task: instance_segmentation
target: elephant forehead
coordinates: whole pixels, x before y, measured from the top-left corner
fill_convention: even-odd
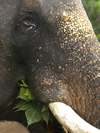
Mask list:
[[[64,17],[65,20],[68,20],[69,16],[74,16],[74,18],[76,14],[77,17],[77,14],[82,15],[77,12],[75,15],[70,13],[75,13],[75,9],[76,11],[78,8],[80,13],[82,9],[81,7],[82,5],[80,0],[54,0],[56,1],[52,0],[13,0],[15,1],[11,0],[8,1],[6,0],[0,2],[0,18],[1,22],[0,20],[0,25],[4,24],[5,25],[4,23],[6,22],[6,23],[10,21],[10,23],[12,19],[15,15],[20,14],[24,12],[34,12],[34,11],[40,14],[41,15],[45,16],[50,22],[50,17],[52,22],[52,19],[53,21],[57,19],[53,19],[58,17],[59,17],[59,15],[63,17]],[[3,18],[5,19],[2,19]],[[2,22],[3,21],[5,22]]]
[[[20,10],[22,10],[22,12],[28,11],[32,11],[30,12],[34,11],[40,13],[42,15],[43,15],[48,18],[48,17],[51,18],[49,17],[54,18],[52,17],[57,18],[57,15],[59,12],[62,17],[65,16],[65,11],[68,12],[72,12],[72,10],[76,10],[75,9],[80,7],[81,5],[82,7],[81,0],[61,0],[63,1],[59,0],[54,0],[56,1],[52,0],[22,0],[20,3]]]
[[[50,21],[54,23],[55,21],[58,22],[60,21],[59,20],[63,20],[61,21],[60,22],[62,28],[62,23],[63,21],[64,25],[68,26],[69,28],[72,27],[70,28],[77,30],[75,29],[84,30],[86,33],[86,30],[92,29],[92,27],[84,10],[83,6],[81,2],[81,0],[54,0],[56,1],[52,0],[22,0],[21,4],[20,5],[20,10],[23,12],[28,12],[26,11],[34,12],[34,11],[38,13],[42,16],[46,16],[44,17],[47,19],[45,20],[50,22]],[[58,21],[56,21],[57,19]],[[65,26],[64,28],[66,28]],[[66,22],[68,23],[65,23]]]
[[[5,28],[5,24],[6,25],[10,22],[12,18],[15,14],[17,10],[16,7],[17,9],[17,5],[20,3],[18,1],[14,1],[10,0],[9,1],[5,0],[4,1],[0,1],[0,26],[1,28]]]

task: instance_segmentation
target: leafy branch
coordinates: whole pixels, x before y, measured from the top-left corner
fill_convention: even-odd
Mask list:
[[[19,94],[17,98],[19,98],[22,100],[12,109],[16,109],[16,111],[25,111],[25,115],[27,120],[28,126],[35,123],[40,121],[42,118],[47,124],[47,126],[50,119],[51,123],[53,122],[53,116],[49,110],[47,104],[42,103],[38,103],[35,99],[35,98],[32,93],[30,89],[29,90],[29,85],[27,83],[25,78],[22,80],[18,80],[17,83],[20,88],[20,90]]]

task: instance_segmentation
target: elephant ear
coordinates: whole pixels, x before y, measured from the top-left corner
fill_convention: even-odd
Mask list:
[[[51,111],[55,117],[63,127],[72,133],[100,133],[100,130],[94,127],[85,121],[79,116],[75,112],[71,107],[63,103],[59,102],[55,102],[53,103],[49,103],[49,105],[48,105]]]

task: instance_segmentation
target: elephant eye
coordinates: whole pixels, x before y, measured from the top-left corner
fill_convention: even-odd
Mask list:
[[[22,35],[29,34],[27,35],[32,34],[36,34],[38,30],[36,29],[39,29],[39,25],[35,17],[36,16],[34,16],[30,14],[25,14],[21,16],[20,16],[15,24],[15,27],[14,28],[17,34],[24,34]]]
[[[30,36],[30,35],[34,36],[38,36],[40,34],[40,30],[41,28],[40,23],[38,17],[34,12],[34,14],[30,13],[24,13],[26,14],[23,13],[22,15],[18,17],[14,24],[14,33],[15,31],[17,35],[22,36],[20,35],[25,35]]]
[[[27,17],[23,19],[23,23],[25,27],[26,25],[27,30],[35,29],[37,27],[33,19],[34,18],[28,17]]]

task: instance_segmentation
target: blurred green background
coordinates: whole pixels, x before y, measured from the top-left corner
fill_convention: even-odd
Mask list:
[[[82,0],[83,4],[85,9],[92,24],[95,32],[99,41],[100,41],[100,0]]]

